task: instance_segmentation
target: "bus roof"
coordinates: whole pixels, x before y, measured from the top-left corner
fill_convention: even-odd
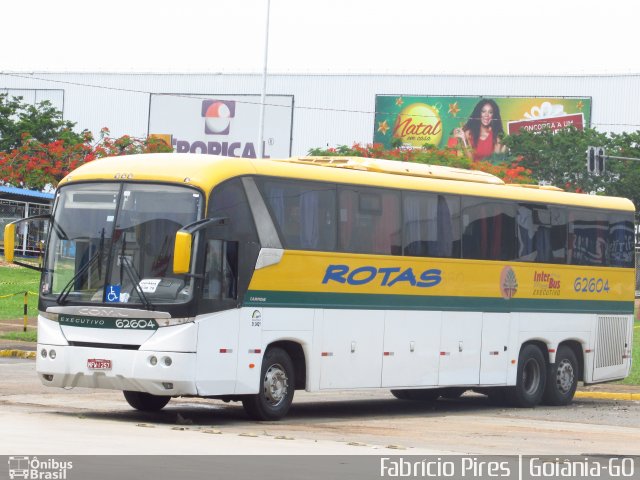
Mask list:
[[[263,159],[233,158],[208,155],[165,153],[120,156],[100,159],[86,164],[72,172],[60,182],[59,187],[71,183],[93,181],[133,181],[156,182],[190,185],[208,192],[217,184],[230,178],[246,175],[274,176],[288,178],[426,191],[487,197],[537,203],[546,203],[628,211],[636,211],[631,201],[623,198],[589,195],[565,192],[555,187],[541,187],[534,185],[505,184],[499,178],[487,173],[477,171],[396,161],[354,157],[298,157],[277,160]]]

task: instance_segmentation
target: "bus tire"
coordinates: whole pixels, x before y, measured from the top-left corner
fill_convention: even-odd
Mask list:
[[[262,362],[259,393],[254,395],[248,395],[242,401],[244,409],[251,418],[257,420],[278,420],[283,418],[289,410],[293,399],[295,388],[295,381],[293,364],[288,354],[280,348],[271,348],[266,351]]]
[[[159,411],[167,405],[171,398],[170,396],[159,396],[150,394],[145,392],[129,391],[123,391],[124,397],[130,406],[140,411],[151,412]]]
[[[433,389],[410,389],[390,390],[391,394],[395,397],[402,400],[421,401],[433,401],[438,399],[441,394],[441,390],[435,388]]]
[[[542,399],[545,390],[547,366],[543,355],[540,349],[531,343],[523,347],[520,352],[518,362],[516,386],[508,388],[506,393],[508,403],[514,407],[530,408],[539,404]]]
[[[568,405],[572,401],[577,387],[578,379],[578,363],[575,354],[572,349],[563,345],[559,347],[556,356],[556,363],[549,365],[547,377],[546,386],[543,397],[543,402],[548,405],[556,405],[554,406]]]

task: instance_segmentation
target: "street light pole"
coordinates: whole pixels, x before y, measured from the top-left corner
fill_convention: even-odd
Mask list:
[[[270,0],[267,0],[266,23],[265,31],[264,54],[264,58],[262,82],[261,102],[260,109],[259,129],[258,138],[258,158],[264,158],[264,143],[263,139],[264,133],[264,122],[265,108],[266,88],[267,74],[268,52],[269,29],[270,9]]]

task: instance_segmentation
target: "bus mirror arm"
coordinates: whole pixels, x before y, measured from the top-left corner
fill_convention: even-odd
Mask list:
[[[213,218],[208,218],[196,221],[182,228],[176,232],[174,251],[174,257],[173,270],[176,275],[184,274],[188,274],[190,270],[192,246],[193,234],[203,229],[213,226],[227,226],[230,220],[226,217],[215,217]]]

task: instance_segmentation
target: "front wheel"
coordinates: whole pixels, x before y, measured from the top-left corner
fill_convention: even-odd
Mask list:
[[[124,397],[131,407],[141,411],[150,412],[158,411],[165,407],[172,397],[166,396],[159,396],[150,394],[145,392],[129,391],[123,391]]]
[[[518,407],[530,408],[539,404],[542,398],[545,389],[547,368],[545,359],[540,349],[532,343],[524,346],[520,352],[518,362],[516,386],[508,388],[506,394],[509,404]]]
[[[573,351],[565,345],[559,347],[556,357],[556,364],[550,365],[543,400],[545,404],[558,406],[563,405],[568,405],[572,400],[576,390],[578,381],[578,365],[576,357]]]
[[[267,350],[262,363],[260,389],[258,394],[246,396],[242,402],[246,412],[252,418],[256,420],[279,420],[287,414],[293,399],[295,387],[294,371],[292,362],[288,354],[280,348],[272,348]]]

